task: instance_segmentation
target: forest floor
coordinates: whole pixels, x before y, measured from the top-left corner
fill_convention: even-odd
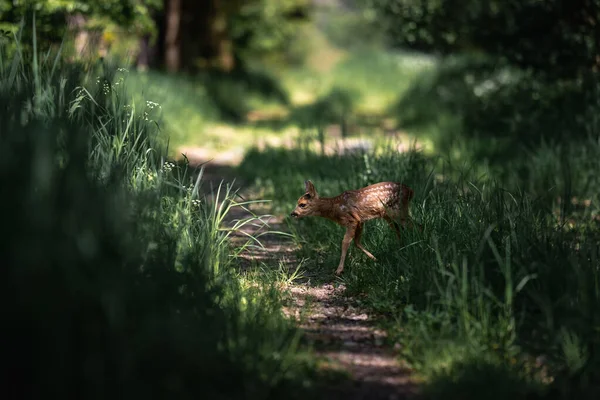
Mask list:
[[[288,282],[284,290],[291,300],[284,310],[287,315],[297,321],[303,333],[303,339],[314,351],[319,359],[320,369],[333,371],[346,378],[330,380],[318,386],[323,399],[341,399],[350,400],[369,399],[380,400],[409,399],[418,395],[417,385],[411,375],[410,369],[399,361],[398,351],[385,343],[386,333],[377,327],[376,317],[358,305],[356,299],[344,294],[345,286],[335,278],[333,265],[331,271],[323,271],[317,276],[302,275]],[[285,267],[290,277],[296,271],[300,261],[296,257],[296,246],[289,236],[266,233],[270,231],[287,231],[283,215],[270,215],[267,203],[255,203],[248,208],[256,215],[269,215],[258,224],[246,224],[233,240],[246,241],[244,233],[260,237],[263,247],[250,247],[241,255],[250,265],[257,262],[273,268]],[[207,193],[221,182],[231,182],[245,200],[258,200],[253,193],[253,187],[235,178],[235,165],[209,163],[204,164],[203,184]],[[252,215],[240,207],[234,207],[228,216],[228,225]],[[194,156],[194,149],[187,148],[186,152],[192,168],[201,161]],[[196,154],[202,154],[202,148]]]

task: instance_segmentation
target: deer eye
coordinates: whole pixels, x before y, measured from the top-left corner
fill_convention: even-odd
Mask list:
[[[306,203],[302,203],[300,204],[299,205],[300,208],[304,208],[308,205]]]

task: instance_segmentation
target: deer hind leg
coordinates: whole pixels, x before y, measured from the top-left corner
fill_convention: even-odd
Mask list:
[[[339,265],[335,272],[339,276],[343,271],[346,257],[349,246],[352,240],[355,236],[356,231],[357,227],[357,223],[352,225],[348,226],[342,242],[342,249],[340,261]]]
[[[354,244],[370,258],[376,262],[376,258],[367,250],[362,246],[361,242],[361,238],[364,226],[364,224],[363,223],[359,223],[356,229],[356,230],[354,238]]]
[[[390,227],[390,228],[394,230],[399,240],[401,240],[401,234],[398,223],[395,220],[388,216],[383,217]]]
[[[402,204],[398,204],[394,207],[387,210],[387,214],[383,217],[387,222],[390,227],[395,231],[399,239],[401,239],[399,224],[404,228],[411,227],[409,228],[414,228],[415,224],[422,232],[422,226],[419,224],[413,222],[409,214],[408,201]]]
[[[408,227],[412,229],[416,227],[417,228],[418,228],[422,233],[423,229],[422,225],[418,223],[413,221],[412,218],[408,217],[405,217],[407,218],[401,220],[400,222],[405,228]]]
[[[398,216],[400,223],[404,228],[408,227],[412,229],[417,228],[422,232],[423,228],[421,224],[414,222],[412,218],[410,217],[408,208],[408,204],[406,204],[402,207],[401,211]]]

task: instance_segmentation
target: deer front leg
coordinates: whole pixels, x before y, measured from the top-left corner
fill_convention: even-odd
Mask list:
[[[363,223],[359,223],[356,229],[355,235],[354,238],[354,243],[356,247],[363,251],[368,257],[375,261],[377,261],[376,260],[375,256],[374,256],[362,246],[361,242],[361,238],[363,230],[364,225]]]
[[[339,265],[335,272],[337,276],[342,273],[344,268],[344,264],[349,246],[351,242],[355,235],[357,224],[353,224],[348,226],[342,242],[342,249],[340,261]]]

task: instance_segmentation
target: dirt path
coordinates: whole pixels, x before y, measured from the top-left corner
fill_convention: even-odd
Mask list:
[[[336,383],[329,383],[320,389],[323,399],[334,399],[355,400],[362,399],[387,400],[412,398],[416,396],[416,387],[410,378],[410,371],[400,365],[392,349],[384,345],[385,333],[377,328],[371,315],[359,307],[353,299],[344,295],[345,286],[333,275],[333,268],[328,282],[320,283],[310,277],[306,277],[293,281],[287,288],[291,294],[292,302],[284,311],[291,317],[297,318],[307,343],[313,346],[318,356],[323,360],[322,365],[324,369],[342,370],[347,372],[348,379],[340,380]],[[262,223],[244,225],[243,231],[254,236],[259,235],[264,248],[249,248],[242,255],[249,263],[259,261],[277,268],[282,263],[291,273],[297,268],[298,262],[295,255],[295,245],[289,237],[265,233],[269,231],[287,231],[282,216],[262,217]],[[231,181],[232,168],[225,166],[214,166],[206,165],[204,179],[206,188],[216,187],[221,180]],[[252,215],[237,207],[231,213],[228,223],[232,225],[235,221]],[[241,188],[240,193],[245,199],[252,200],[252,194],[243,182],[237,181],[235,186]],[[269,209],[264,203],[249,207],[257,215],[266,215]],[[240,232],[236,239],[244,242],[247,238]]]
[[[414,397],[417,389],[410,379],[410,371],[400,366],[392,350],[384,345],[385,333],[377,328],[368,313],[358,307],[349,299],[343,295],[344,286],[330,283],[314,285],[300,283],[291,288],[296,305],[296,310],[300,309],[308,299],[311,303],[308,314],[301,326],[307,339],[314,347],[319,355],[323,357],[333,368],[342,369],[348,372],[350,379],[325,387],[323,399],[405,399]]]

